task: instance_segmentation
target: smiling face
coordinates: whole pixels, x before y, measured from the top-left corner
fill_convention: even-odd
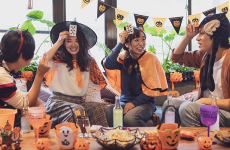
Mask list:
[[[141,32],[139,32],[139,37],[136,37],[132,39],[132,41],[124,45],[128,48],[131,55],[134,59],[136,59],[142,54],[145,49],[146,41],[146,39],[143,33]]]
[[[69,37],[65,40],[64,45],[69,53],[72,54],[73,58],[77,59],[75,58],[77,58],[77,54],[79,51],[79,44],[76,36],[67,36]]]
[[[202,27],[199,29],[199,33],[196,39],[198,41],[199,47],[201,52],[208,52],[210,54],[212,53],[213,43],[213,37],[211,40],[211,37],[205,33],[207,32],[204,31],[204,27]]]

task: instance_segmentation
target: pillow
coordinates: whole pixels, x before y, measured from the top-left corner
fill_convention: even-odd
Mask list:
[[[191,93],[187,93],[178,97],[178,98],[186,100],[191,101],[192,96],[196,93],[198,92],[189,92]]]
[[[116,95],[120,96],[120,93],[111,87],[112,86],[108,84],[105,88],[101,90],[101,98],[105,101],[109,103],[110,103],[114,104],[115,102],[115,97]]]
[[[16,83],[16,87],[22,92],[27,92],[27,79],[25,78],[16,78],[18,79],[14,79]]]

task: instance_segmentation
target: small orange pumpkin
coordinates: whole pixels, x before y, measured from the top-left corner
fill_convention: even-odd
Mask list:
[[[207,150],[211,148],[212,146],[212,141],[210,137],[205,136],[203,137],[199,137],[197,141],[197,143],[200,149]]]
[[[140,143],[140,146],[141,150],[154,150],[152,149],[156,150],[160,150],[162,149],[162,145],[160,140],[158,136],[153,134],[146,134],[142,139]]]
[[[49,139],[47,138],[39,138],[36,142],[36,146],[38,150],[48,150],[50,147],[50,143],[51,143]]]
[[[75,144],[75,150],[89,150],[89,144],[91,144],[87,141],[85,140],[78,140]]]

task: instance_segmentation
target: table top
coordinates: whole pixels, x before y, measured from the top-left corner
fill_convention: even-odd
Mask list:
[[[206,131],[196,135],[198,136],[193,140],[191,141],[183,139],[180,139],[178,148],[176,149],[179,150],[199,150],[199,148],[197,144],[197,137],[199,136],[207,136],[207,131]],[[21,143],[21,149],[24,150],[30,149],[31,150],[36,150],[36,147],[29,146],[31,145],[29,144],[33,142],[36,140],[35,135],[33,131],[29,132],[31,133],[23,134],[21,139],[23,140]],[[57,141],[56,136],[53,129],[51,129],[48,138],[50,139],[51,143],[50,149],[48,150],[61,150],[61,149]],[[217,149],[226,150],[230,148],[230,144],[227,144],[217,140],[217,139],[214,138],[214,132],[210,132],[210,137],[214,139],[217,143],[217,144],[212,146],[211,150]],[[97,143],[95,139],[91,138],[86,139],[91,143],[90,144],[90,150],[105,150],[102,146]],[[199,130],[204,129],[204,127],[182,127],[181,129],[182,131],[186,131]],[[138,127],[140,131],[145,131],[143,130],[152,131],[156,131],[156,128],[154,127]],[[140,145],[138,144],[131,148],[129,149],[131,150],[140,150]],[[229,126],[228,128],[220,127],[220,131],[228,131],[230,130]],[[84,139],[86,138],[79,138],[78,136],[78,140],[80,139]],[[133,129],[135,129],[135,127],[130,128]]]

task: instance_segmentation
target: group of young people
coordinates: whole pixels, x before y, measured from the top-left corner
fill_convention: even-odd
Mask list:
[[[9,31],[2,37],[0,45],[0,106],[4,108],[11,108],[22,109],[23,103],[23,95],[27,94],[30,107],[38,106],[40,107],[46,107],[46,113],[52,116],[54,124],[62,122],[70,122],[74,121],[72,115],[76,110],[80,111],[81,115],[88,115],[91,125],[113,126],[113,105],[106,107],[96,99],[100,99],[100,90],[104,88],[107,84],[94,58],[90,55],[89,50],[97,43],[97,37],[94,31],[87,26],[77,22],[64,21],[55,25],[51,30],[50,35],[53,46],[43,57],[39,64],[33,85],[28,93],[22,93],[16,86],[15,82],[12,75],[23,67],[29,65],[34,55],[35,47],[35,42],[33,37],[28,31],[20,30],[13,30]],[[230,67],[229,62],[230,52],[229,48],[230,26],[229,21],[224,13],[209,15],[199,24],[188,24],[186,27],[186,34],[179,46],[172,51],[171,56],[172,61],[191,67],[200,68],[200,86],[198,92],[198,99],[195,103],[179,99],[173,99],[173,105],[178,108],[181,119],[181,126],[203,126],[200,120],[200,106],[206,104],[211,104],[211,95],[217,95],[220,118],[220,126],[230,126]],[[118,89],[121,93],[120,98],[123,109],[124,126],[133,127],[137,127],[146,126],[146,122],[150,119],[155,109],[155,97],[167,94],[168,87],[164,71],[156,55],[145,50],[146,42],[146,35],[141,29],[134,27],[134,31],[131,35],[126,29],[119,34],[120,41],[112,50],[108,57],[103,62],[103,66],[107,73],[107,77]],[[38,97],[44,76],[46,80],[45,83],[50,89],[52,93],[45,106],[43,106]],[[187,45],[198,33],[197,40],[199,44],[199,50],[191,51],[185,51]],[[69,28],[77,25],[76,36],[69,32]],[[18,114],[15,120],[15,126],[20,126],[20,114]],[[163,109],[167,106],[165,102]]]

